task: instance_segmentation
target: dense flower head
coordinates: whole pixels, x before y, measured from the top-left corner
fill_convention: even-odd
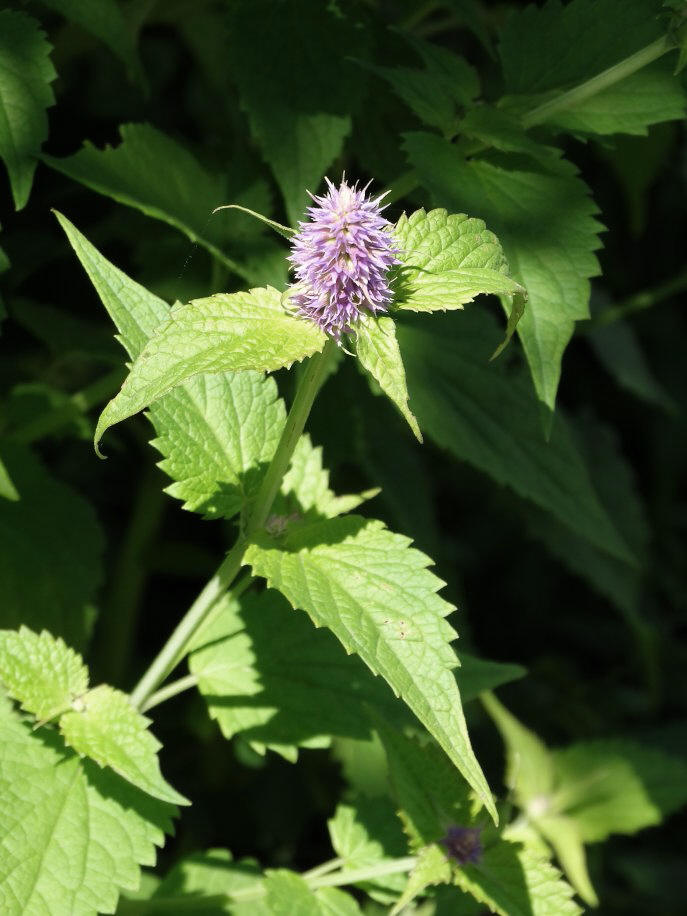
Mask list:
[[[300,222],[298,231],[292,239],[292,252],[289,256],[297,281],[292,287],[291,301],[302,315],[312,319],[327,333],[338,341],[343,333],[351,332],[362,312],[385,312],[393,297],[388,278],[389,269],[399,261],[389,222],[381,214],[381,196],[374,199],[366,194],[367,189],[348,185],[344,179],[337,189],[327,178],[328,192],[322,196],[311,195],[315,205],[308,207],[309,221]]]
[[[450,826],[441,842],[449,856],[462,865],[479,863],[483,852],[480,838],[481,828],[477,827]]]

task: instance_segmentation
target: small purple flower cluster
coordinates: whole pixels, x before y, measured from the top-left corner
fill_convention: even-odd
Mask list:
[[[292,241],[292,252],[289,256],[297,281],[292,287],[291,301],[296,305],[300,314],[313,320],[328,334],[338,341],[343,333],[351,333],[362,312],[385,312],[392,299],[388,278],[389,269],[399,261],[397,248],[390,230],[390,223],[381,215],[380,198],[372,199],[366,195],[367,187],[361,190],[355,185],[351,187],[343,179],[338,189],[327,178],[328,192],[322,196],[311,195],[315,205],[308,208],[309,222],[299,222],[300,227]]]
[[[445,848],[449,856],[462,865],[469,864],[476,864],[480,861],[483,851],[480,838],[481,828],[477,827],[450,826],[444,838],[440,841]]]

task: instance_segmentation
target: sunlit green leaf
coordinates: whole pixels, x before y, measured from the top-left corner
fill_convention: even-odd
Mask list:
[[[158,326],[136,360],[119,394],[106,406],[99,419],[95,435],[95,445],[110,426],[140,411],[180,384],[199,374],[243,370],[270,371],[290,365],[321,350],[326,342],[326,335],[315,323],[295,316],[286,310],[279,292],[270,287],[231,294],[220,294],[177,306],[171,310],[168,320]]]
[[[305,609],[317,626],[325,625],[334,632],[348,652],[356,652],[374,673],[379,673],[420,719],[472,786],[487,809],[495,816],[493,800],[470,745],[454,674],[457,659],[449,643],[456,635],[445,619],[452,607],[435,594],[442,584],[427,568],[431,560],[410,546],[408,539],[387,530],[380,522],[349,516],[296,528],[277,543],[264,539],[248,548],[245,557],[256,575],[264,576],[270,586],[279,589],[295,607]]]

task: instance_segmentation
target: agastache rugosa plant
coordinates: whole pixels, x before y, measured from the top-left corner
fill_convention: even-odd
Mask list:
[[[311,195],[316,205],[308,207],[309,221],[300,222],[298,231],[291,242],[292,252],[289,259],[298,282],[293,288],[291,300],[298,308],[299,313],[313,320],[328,334],[339,341],[342,333],[351,333],[362,313],[386,312],[393,296],[389,281],[389,269],[399,262],[399,250],[394,240],[391,224],[382,215],[381,196],[374,199],[366,195],[367,187],[361,190],[342,181],[337,189],[327,177],[328,192],[321,196]]]

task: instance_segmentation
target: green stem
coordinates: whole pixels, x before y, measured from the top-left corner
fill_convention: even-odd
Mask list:
[[[40,415],[10,434],[13,439],[28,444],[56,431],[73,419],[75,415],[87,413],[90,409],[108,399],[120,388],[124,375],[122,368],[118,367],[100,378],[82,390],[70,396],[68,403],[63,407]]]
[[[521,121],[522,127],[526,130],[543,123],[554,115],[566,109],[583,102],[636,72],[675,48],[675,42],[668,36],[663,36],[637,52],[581,84],[559,94],[524,114]],[[416,172],[408,170],[390,184],[385,199],[386,204],[394,203],[419,186],[420,182]],[[491,144],[479,141],[463,152],[467,157],[491,148]]]
[[[678,275],[651,289],[641,291],[633,295],[617,305],[606,309],[593,317],[590,323],[590,329],[608,325],[636,313],[647,309],[677,294],[687,290],[687,271],[681,271]]]
[[[264,526],[297,442],[302,433],[334,345],[332,341],[327,341],[323,351],[309,360],[289,413],[276,450],[248,516],[244,529],[231,550],[184,616],[130,695],[130,702],[140,709],[185,655],[187,646],[217,601],[230,586],[241,568],[245,551],[252,537]]]
[[[412,856],[396,859],[383,861],[363,868],[338,871],[333,874],[323,874],[319,876],[313,876],[312,872],[301,875],[312,890],[324,887],[344,886],[366,881],[373,881],[377,878],[393,874],[410,872],[417,863],[417,857]],[[227,896],[230,902],[236,902],[262,898],[265,894],[264,886],[258,885],[239,890]]]
[[[154,693],[144,702],[140,708],[141,712],[145,712],[167,700],[197,685],[197,679],[196,675],[190,674],[170,683]]]
[[[633,74],[675,48],[674,42],[667,36],[663,36],[639,51],[584,82],[560,94],[536,107],[522,117],[522,125],[525,130],[549,120],[551,116],[585,101]]]
[[[344,863],[344,859],[337,857],[325,862],[301,875],[307,881],[320,877],[342,867]]]
[[[411,856],[387,861],[383,861],[377,864],[357,869],[346,870],[322,876],[308,881],[309,886],[313,889],[327,887],[347,885],[367,881],[374,881],[374,879],[388,875],[400,873],[406,873],[412,870],[417,863],[417,857]]]
[[[183,651],[215,603],[231,584],[240,569],[246,544],[244,539],[240,538],[200,593],[132,692],[130,698],[132,705],[140,708],[176,666]]]

